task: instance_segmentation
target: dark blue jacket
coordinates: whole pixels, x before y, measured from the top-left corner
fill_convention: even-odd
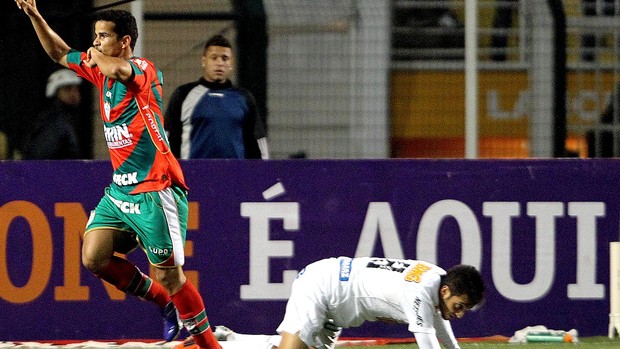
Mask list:
[[[234,158],[261,159],[261,154],[257,140],[266,137],[266,128],[258,112],[254,98],[247,90],[233,86],[231,82],[220,83],[208,82],[203,77],[199,80],[179,86],[172,95],[165,114],[165,125],[172,152],[179,158],[187,159],[206,158]]]

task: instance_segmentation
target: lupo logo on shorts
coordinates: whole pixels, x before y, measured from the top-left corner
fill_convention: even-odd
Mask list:
[[[167,249],[157,248],[149,246],[148,245],[148,250],[152,253],[156,255],[163,256],[165,256],[169,254],[169,250]]]

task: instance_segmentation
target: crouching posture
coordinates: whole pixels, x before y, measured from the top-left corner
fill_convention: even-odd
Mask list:
[[[481,275],[474,267],[465,265],[455,266],[447,271],[435,265],[423,261],[365,257],[359,258],[338,257],[321,260],[309,265],[301,271],[294,282],[283,320],[277,329],[280,336],[244,335],[235,333],[224,327],[217,327],[223,349],[235,349],[240,342],[245,342],[244,348],[261,349],[269,348],[290,349],[333,349],[343,328],[360,326],[367,321],[380,321],[407,324],[409,331],[413,333],[419,349],[440,349],[440,340],[447,349],[458,349],[459,345],[453,333],[449,320],[460,318],[483,301],[485,288]]]

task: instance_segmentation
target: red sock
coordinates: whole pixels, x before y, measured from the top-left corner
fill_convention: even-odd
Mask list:
[[[171,296],[172,300],[179,311],[180,318],[198,346],[204,349],[221,349],[211,329],[205,310],[204,304],[202,298],[195,287],[187,280],[180,290]]]
[[[146,293],[142,296],[138,296],[148,301],[150,301],[158,305],[162,310],[172,300],[170,296],[163,286],[154,280],[141,273],[146,280],[142,280],[146,282],[150,280],[150,287],[146,287]]]
[[[156,304],[162,309],[171,301],[171,297],[163,287],[152,279],[144,274],[134,265],[125,259],[115,256],[114,255],[106,268],[96,275],[113,285],[118,289],[128,294],[134,295]]]

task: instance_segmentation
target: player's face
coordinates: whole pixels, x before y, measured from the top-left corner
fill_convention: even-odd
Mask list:
[[[467,305],[468,304],[468,299],[467,295],[453,295],[448,286],[444,285],[440,290],[440,297],[439,306],[441,313],[443,319],[448,320],[464,317],[463,316],[465,312],[470,309]]]
[[[233,61],[231,48],[219,46],[209,46],[208,48],[201,58],[201,62],[203,66],[205,79],[210,82],[225,82],[228,78],[232,71]]]
[[[97,21],[95,24],[95,38],[93,42],[93,46],[99,51],[108,56],[116,57],[120,56],[125,44],[118,36],[114,31],[115,23],[108,21]]]

